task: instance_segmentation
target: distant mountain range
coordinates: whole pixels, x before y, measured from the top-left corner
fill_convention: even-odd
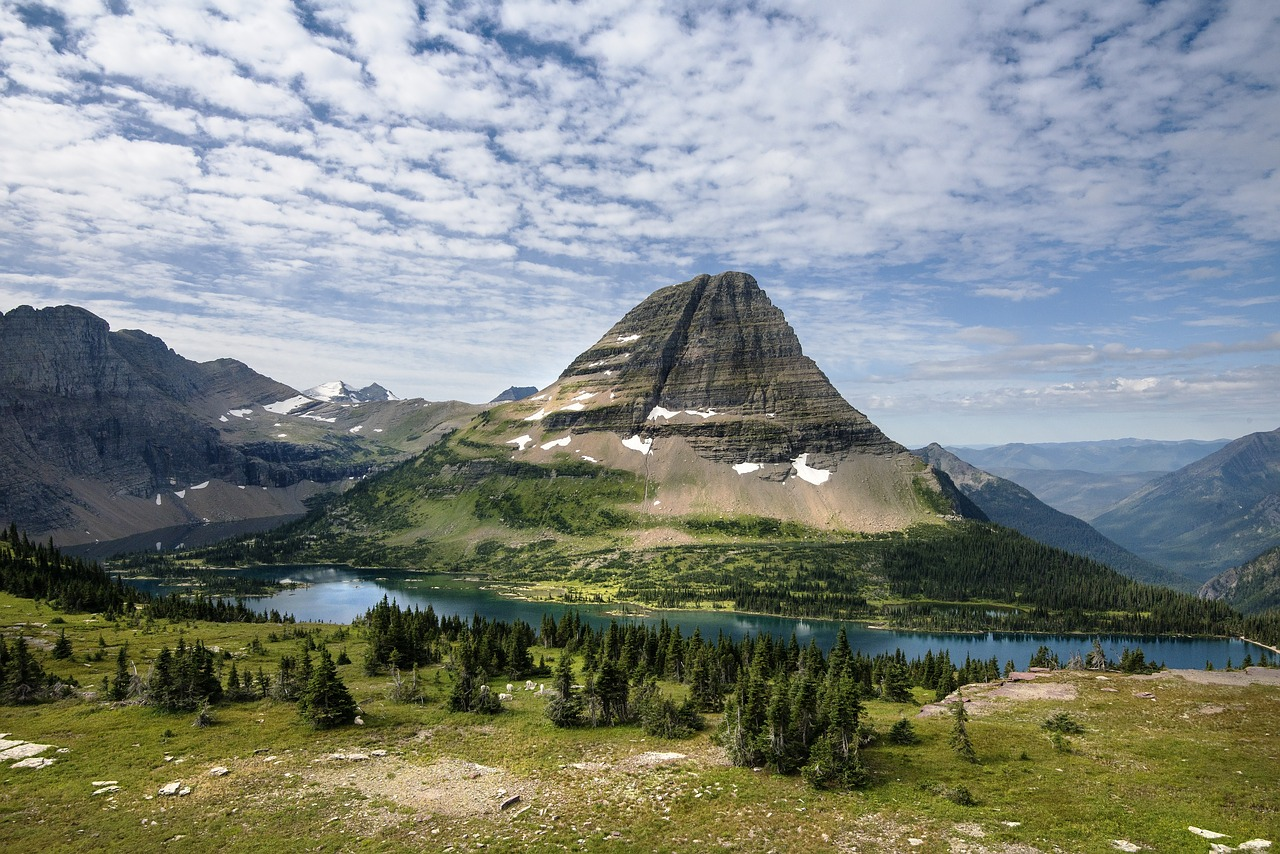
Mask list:
[[[423,448],[479,411],[479,407],[451,402],[398,401],[376,385],[354,392],[341,382],[319,386],[308,396],[228,358],[199,364],[182,358],[154,336],[135,330],[110,331],[107,322],[78,307],[64,306],[36,310],[23,305],[0,318],[0,521],[16,523],[35,538],[53,537],[60,546],[113,539],[148,531],[296,515],[306,510],[304,501],[319,491],[333,490]]]
[[[1251,434],[1236,440],[1207,457],[1153,481],[1091,522],[1099,531],[1138,554],[1199,582],[1253,559],[1280,542],[1280,430]]]
[[[517,401],[525,399],[537,393],[537,387],[523,387],[511,386],[492,399],[489,403],[497,403]]]
[[[1014,529],[1040,542],[1097,560],[1132,578],[1189,591],[1195,586],[1191,581],[1140,557],[1118,545],[1081,520],[1052,508],[1023,487],[971,465],[936,443],[915,452],[931,465],[944,471],[962,492],[992,521]]]
[[[948,449],[966,462],[1025,487],[1050,506],[1086,521],[1091,520],[1156,478],[1199,460],[1227,444],[1227,440],[1209,441],[1175,441],[1120,439],[1084,442],[1027,444],[1019,443],[983,448],[952,447]]]
[[[375,383],[360,389],[353,389],[343,381],[339,380],[325,383],[306,390],[302,394],[314,400],[336,403],[362,403],[392,401],[396,401],[400,399],[379,384]]]

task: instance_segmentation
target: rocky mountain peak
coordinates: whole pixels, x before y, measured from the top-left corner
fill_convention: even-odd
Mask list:
[[[354,389],[343,380],[335,380],[318,385],[303,392],[303,396],[319,401],[338,403],[361,403],[379,401],[393,401],[399,399],[385,388],[375,383],[360,389]]]
[[[658,290],[626,314],[598,342],[575,359],[551,388],[531,399],[548,429],[607,430],[628,435],[681,436],[704,458],[720,462],[780,463],[807,454],[831,468],[849,453],[894,454],[906,452],[847,402],[812,360],[804,355],[795,331],[750,274],[728,271],[717,276],[704,275]]]

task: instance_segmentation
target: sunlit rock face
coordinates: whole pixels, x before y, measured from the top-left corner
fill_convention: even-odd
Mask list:
[[[830,469],[849,454],[897,454],[906,452],[846,401],[812,360],[804,355],[795,332],[750,274],[728,271],[716,276],[705,275],[659,290],[631,310],[593,346],[576,358],[544,394],[540,419],[546,429],[599,430],[650,437],[681,436],[704,458],[719,462],[779,463],[808,454],[808,464]]]

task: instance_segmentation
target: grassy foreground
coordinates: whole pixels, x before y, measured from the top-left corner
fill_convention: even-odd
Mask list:
[[[498,717],[448,714],[441,705],[450,677],[438,668],[424,670],[429,701],[421,707],[389,701],[387,676],[365,677],[358,663],[338,670],[362,707],[364,725],[317,732],[301,722],[292,704],[267,701],[214,707],[214,725],[195,729],[192,716],[79,699],[0,709],[0,730],[10,738],[51,745],[52,766],[36,769],[0,764],[0,848],[6,851],[137,850],[551,850],[758,851],[1085,852],[1119,850],[1117,840],[1150,851],[1209,851],[1210,842],[1187,831],[1189,825],[1228,834],[1227,844],[1280,837],[1280,685],[1200,684],[1172,674],[1150,678],[1061,673],[1006,687],[972,686],[968,730],[980,763],[966,763],[948,747],[949,716],[920,714],[920,706],[871,701],[866,711],[882,735],[902,716],[910,717],[921,741],[913,746],[890,746],[884,738],[862,751],[873,778],[866,790],[849,793],[816,792],[800,780],[729,766],[709,731],[679,742],[647,737],[637,727],[559,731],[542,715],[546,700],[520,689]],[[296,638],[268,639],[280,626],[162,622],[131,628],[0,594],[0,628],[10,640],[22,632],[45,668],[95,690],[124,642],[142,671],[162,647],[198,641],[232,652],[239,668],[274,670],[279,657],[299,650]],[[359,630],[326,625],[315,639],[360,663],[364,649]],[[1056,747],[1040,724],[1064,710],[1086,729]],[[55,660],[49,650],[63,628],[74,649],[73,659]],[[159,787],[179,781],[192,790],[186,797],[160,797]]]

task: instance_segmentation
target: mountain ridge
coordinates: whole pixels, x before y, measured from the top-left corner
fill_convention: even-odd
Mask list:
[[[1246,435],[1203,459],[1158,479],[1092,521],[1097,530],[1139,555],[1202,582],[1224,570],[1244,563],[1280,542],[1280,429]]]
[[[395,402],[363,404],[359,410],[311,399],[231,358],[199,363],[184,359],[157,337],[136,329],[113,331],[105,320],[78,306],[18,307],[0,316],[0,477],[0,517],[42,538],[52,535],[60,545],[115,539],[172,526],[298,515],[318,491],[337,488],[426,445],[446,425],[480,410],[472,405]],[[308,406],[294,417],[280,411],[281,402],[302,400]]]
[[[1026,488],[970,464],[941,446],[935,443],[914,452],[932,465],[946,473],[955,484],[991,521],[1014,529],[1039,542],[1090,558],[1111,567],[1126,576],[1143,582],[1161,584],[1188,591],[1194,586],[1190,581],[1137,556],[1107,538],[1082,520],[1061,512],[1041,501]]]

